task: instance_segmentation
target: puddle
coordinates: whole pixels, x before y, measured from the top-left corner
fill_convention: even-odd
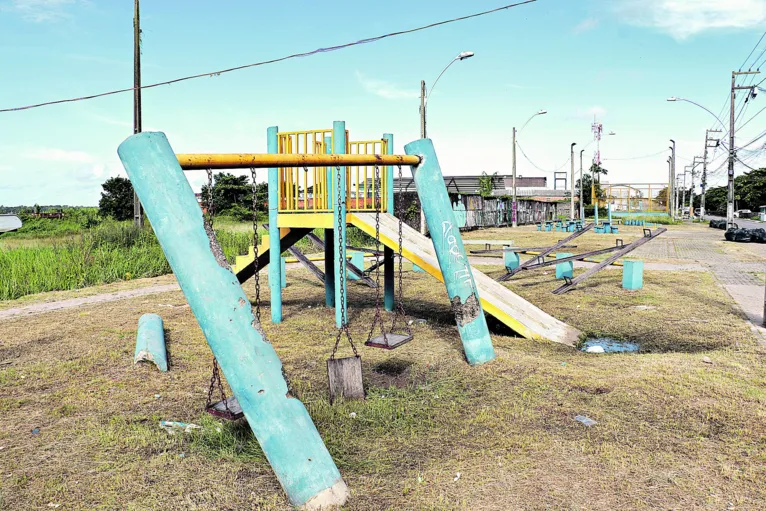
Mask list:
[[[585,352],[590,353],[615,353],[638,352],[640,348],[638,344],[625,341],[620,341],[605,337],[599,337],[586,340],[580,349]]]

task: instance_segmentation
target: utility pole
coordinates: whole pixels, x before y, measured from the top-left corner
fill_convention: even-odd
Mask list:
[[[755,86],[736,86],[736,77],[742,75],[752,75],[759,74],[761,71],[748,71],[746,72],[732,72],[731,95],[730,123],[729,138],[728,184],[727,203],[727,228],[731,227],[733,223],[734,205],[734,161],[736,156],[735,145],[735,102],[737,90],[753,90]]]
[[[669,186],[672,188],[669,191],[669,197],[673,197],[673,204],[671,218],[675,220],[677,212],[676,174],[675,170],[676,162],[676,142],[672,139],[670,139],[672,146],[669,146],[672,152],[671,157],[671,168],[670,172],[671,178]],[[670,207],[670,198],[668,201]]]
[[[696,161],[701,157],[695,156],[691,168],[691,177],[690,200],[690,218],[693,223],[694,219],[694,208],[695,186],[694,182],[695,172],[696,166],[703,162]]]
[[[517,203],[517,187],[516,178],[517,174],[516,155],[516,135],[517,131],[515,127],[513,127],[513,137],[512,160],[512,189],[513,187],[512,196],[512,227],[515,228],[517,227],[517,212],[518,208]]]
[[[421,118],[421,138],[425,139],[427,135],[426,126],[426,84],[424,80],[421,80],[421,106],[420,110]],[[421,203],[420,212],[420,233],[425,236],[427,233],[427,226],[423,208]]]
[[[575,220],[575,192],[574,194],[575,186],[574,158],[574,148],[577,143],[572,143],[570,147],[570,155],[571,171],[570,180],[570,193],[571,197],[570,208],[570,220]]]
[[[669,156],[667,160],[668,166],[668,173],[669,179],[667,191],[666,195],[666,199],[667,207],[669,215],[672,219],[672,204],[673,200],[672,191],[672,157]]]
[[[139,0],[135,0],[134,9],[134,134],[140,133],[142,129],[141,85],[141,38],[140,19]],[[134,190],[133,198],[134,214],[134,225],[141,228],[143,223],[143,215],[142,206],[137,195]]]
[[[584,149],[580,151],[580,188],[579,192],[580,200],[580,221],[584,222],[585,215],[584,211],[583,188],[584,183],[583,180],[583,157]]]
[[[711,147],[717,147],[720,142],[719,139],[710,139],[710,133],[720,133],[722,130],[706,130],[704,155],[703,158],[703,168],[701,180],[701,196],[700,219],[703,220],[706,212],[705,206],[707,181],[707,171],[708,149]],[[712,146],[708,144],[712,141],[716,141],[716,144]]]

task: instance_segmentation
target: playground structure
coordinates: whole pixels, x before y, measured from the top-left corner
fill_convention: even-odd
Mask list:
[[[609,184],[603,186],[604,198],[600,199],[607,202],[611,206],[612,214],[616,216],[645,215],[661,215],[670,213],[668,198],[668,183],[639,183],[633,184],[621,183]]]
[[[118,153],[182,289],[240,408],[231,411],[225,400],[221,403],[227,416],[244,415],[292,504],[311,510],[345,503],[349,491],[303,404],[291,394],[279,359],[260,326],[257,294],[255,314],[240,284],[268,265],[272,323],[282,323],[281,254],[316,228],[324,229],[326,305],[335,308],[338,334],[328,368],[332,387],[334,360],[356,366],[360,376],[360,358],[333,359],[344,332],[348,338],[346,283],[348,273],[346,230],[352,224],[384,244],[384,309],[394,311],[394,251],[423,269],[446,285],[467,361],[472,365],[486,363],[495,357],[484,314],[485,309],[521,335],[574,345],[581,333],[550,316],[470,266],[431,140],[420,139],[405,146],[405,155],[393,155],[393,138],[390,134],[377,141],[349,142],[344,122],[337,121],[331,130],[280,133],[276,127],[267,129],[268,154],[237,154],[175,155],[164,134],[147,132],[132,136],[120,145]],[[184,174],[188,170],[237,169],[255,169],[268,168],[268,243],[254,242],[253,261],[234,274],[226,260]],[[393,166],[410,165],[431,236],[431,241],[393,217]],[[388,344],[381,320],[382,335],[374,338]]]

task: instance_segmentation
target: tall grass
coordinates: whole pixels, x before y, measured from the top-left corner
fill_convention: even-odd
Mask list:
[[[150,229],[138,229],[128,222],[106,222],[99,226],[82,232],[77,236],[71,237],[62,242],[55,242],[49,246],[8,249],[0,249],[0,300],[11,300],[30,294],[58,290],[67,290],[131,279],[151,277],[172,273],[156,236]],[[248,233],[241,232],[217,231],[217,237],[227,258],[233,262],[235,255],[246,253],[251,240]]]

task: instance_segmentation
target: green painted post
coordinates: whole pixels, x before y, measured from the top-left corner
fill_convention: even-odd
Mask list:
[[[324,253],[325,259],[325,291],[326,307],[335,307],[335,268],[334,229],[325,229],[324,241],[325,245]],[[333,192],[334,188],[333,179],[333,169],[330,167],[326,167],[326,184],[328,209],[333,210],[334,205]],[[332,154],[332,136],[325,136],[325,150],[326,154]]]
[[[383,254],[384,286],[384,305],[386,311],[393,311],[395,306],[395,275],[394,252],[391,248],[384,246]],[[391,215],[395,215],[394,176],[395,171],[398,175],[398,169],[388,165],[386,168],[386,212]],[[394,154],[394,145],[393,134],[384,134],[383,139],[387,140],[387,154]]]
[[[161,372],[168,372],[168,367],[163,322],[162,318],[156,314],[144,314],[139,318],[138,325],[134,363],[141,361],[149,361],[155,364]]]
[[[472,365],[482,364],[496,358],[479,295],[456,221],[433,144],[430,139],[420,139],[405,146],[405,153],[422,157],[420,165],[412,168],[415,183],[433,245],[455,316],[467,360]]]
[[[287,257],[283,256],[280,259],[280,266],[281,270],[280,271],[281,287],[282,289],[286,288],[286,271]]]
[[[339,169],[333,169],[333,193],[334,199],[333,216],[335,240],[333,244],[334,262],[337,266],[340,262],[341,268],[336,267],[333,276],[336,281],[335,285],[336,325],[340,329],[343,325],[343,318],[347,307],[346,280],[347,271],[346,248],[346,201],[347,197],[346,174],[346,167],[339,167]],[[333,154],[346,154],[346,134],[344,121],[334,121],[333,126]],[[338,187],[338,174],[340,174],[340,184]],[[343,277],[338,279],[338,273]]]
[[[520,265],[520,257],[518,252],[514,252],[506,251],[504,254],[504,263],[506,268],[509,272],[519,267]],[[503,248],[512,248],[507,245]]]
[[[562,263],[556,263],[556,279],[563,279],[564,277],[573,278],[573,261],[570,261]],[[572,253],[556,253],[556,259],[561,259],[574,256]]]
[[[638,290],[643,288],[644,260],[625,260],[623,263],[623,270],[622,287],[627,290]]]
[[[270,293],[272,323],[277,324],[282,323],[282,299],[281,266],[279,262],[281,255],[281,242],[278,224],[279,196],[279,168],[268,168],[268,187],[269,247],[269,255],[270,263],[268,267],[268,277]],[[278,127],[274,126],[267,129],[267,150],[269,154],[278,154]]]
[[[344,504],[348,497],[348,489],[303,404],[291,394],[283,374],[283,367],[272,345],[265,339],[248,299],[222,254],[213,233],[206,232],[200,207],[171,147],[163,133],[144,132],[130,137],[119,146],[118,153],[177,280],[208,342],[264,453],[292,504],[310,509]],[[279,276],[279,265],[275,260],[272,265]],[[276,208],[277,204],[270,199],[269,208]]]

